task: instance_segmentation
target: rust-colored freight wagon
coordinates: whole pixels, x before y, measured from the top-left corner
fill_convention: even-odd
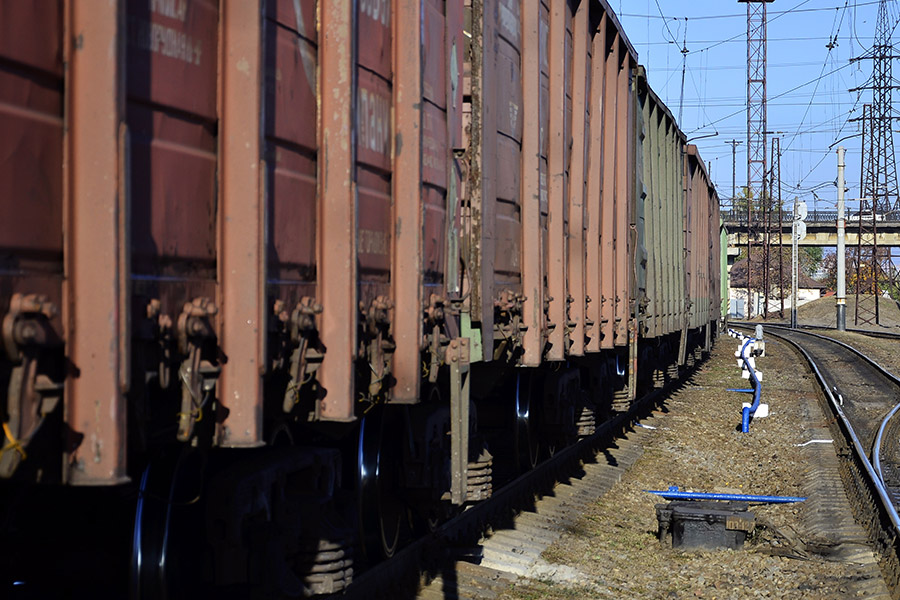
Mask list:
[[[713,287],[718,276],[718,268],[711,269],[711,261],[715,260],[717,266],[719,209],[718,197],[710,181],[708,173],[695,145],[688,144],[686,148],[686,216],[688,245],[689,315],[689,329],[705,329],[710,322],[716,322],[719,317],[719,302],[717,289]],[[704,332],[708,339],[709,332]]]
[[[707,172],[668,111],[649,87],[625,32],[606,0],[120,0],[102,4],[72,0],[0,1],[0,385],[0,522],[19,524],[4,535],[0,588],[16,580],[74,587],[96,581],[139,597],[206,591],[212,586],[256,586],[287,595],[329,593],[349,585],[353,571],[391,556],[404,541],[492,493],[495,472],[515,476],[554,449],[589,436],[612,411],[625,410],[658,370],[677,375],[688,351],[706,347],[718,313],[718,206]],[[44,576],[38,539],[59,536],[58,547],[82,549],[80,575]],[[116,537],[97,536],[84,548],[94,522],[74,523],[84,507],[107,517]],[[274,546],[287,554],[262,564]]]
[[[530,366],[626,344],[630,293],[629,236],[632,154],[634,130],[630,75],[637,58],[613,13],[602,2],[521,3],[511,0],[474,4],[475,20],[471,66],[472,115],[483,117],[468,124],[473,159],[467,191],[472,214],[468,246],[479,251],[471,253],[472,319],[480,323],[484,360],[498,356],[496,338],[512,338],[522,345],[521,364]]]

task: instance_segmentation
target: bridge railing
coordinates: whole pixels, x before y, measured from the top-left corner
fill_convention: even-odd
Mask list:
[[[807,216],[804,220],[808,223],[836,223],[837,219],[837,210],[810,210]],[[722,217],[726,224],[740,225],[746,225],[747,221],[747,215],[746,211],[722,211]],[[782,225],[790,225],[792,221],[792,215],[790,211],[785,211],[782,216]],[[758,225],[762,225],[760,217],[755,217],[754,222]],[[777,215],[773,215],[775,224],[777,224]]]

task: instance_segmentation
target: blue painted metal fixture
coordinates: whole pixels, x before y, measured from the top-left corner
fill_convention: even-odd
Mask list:
[[[748,350],[757,340],[753,337],[749,337],[733,330],[729,330],[732,337],[745,340],[740,351],[741,358],[745,368],[748,370],[752,388],[746,389],[728,389],[728,391],[733,391],[753,394],[753,401],[751,405],[742,407],[741,430],[742,433],[748,433],[750,420],[759,407],[761,399],[761,382],[757,376],[756,372],[755,365],[750,363]]]
[[[669,490],[643,490],[646,492],[658,495],[666,499],[697,500],[738,501],[757,503],[768,503],[772,504],[785,503],[792,503],[805,501],[807,497],[776,496],[721,493],[687,492],[679,491],[678,486],[670,486]]]

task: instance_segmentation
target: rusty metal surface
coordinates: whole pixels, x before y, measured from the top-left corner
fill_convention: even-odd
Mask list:
[[[549,335],[550,346],[547,353],[548,360],[563,360],[565,356],[567,319],[566,260],[566,223],[567,219],[566,190],[567,145],[565,116],[566,102],[566,34],[568,2],[552,2],[550,8],[548,47],[549,71],[549,123],[548,172],[549,230],[548,245],[545,249],[548,259],[548,291],[550,298],[549,320],[554,326]]]
[[[218,399],[227,410],[228,417],[218,427],[218,443],[226,447],[251,447],[263,444],[263,396],[262,377],[266,368],[265,352],[267,331],[266,266],[266,200],[264,196],[265,163],[261,160],[262,142],[261,130],[263,65],[263,16],[257,3],[223,3],[221,21],[221,115],[219,126],[220,135],[218,270],[220,288],[221,320],[219,343],[228,359],[219,376]]]
[[[490,110],[494,129],[495,150],[490,150],[494,155],[495,181],[493,185],[493,283],[491,295],[491,311],[505,291],[521,292],[522,279],[522,257],[527,240],[523,236],[521,182],[522,175],[521,152],[524,118],[523,110],[522,61],[521,8],[518,3],[510,0],[499,0],[493,8],[496,12],[494,27],[497,51],[494,57],[492,85],[494,109]]]
[[[640,90],[639,99],[643,136],[641,145],[642,159],[642,175],[646,192],[645,205],[644,235],[646,240],[646,257],[645,270],[647,299],[644,323],[646,337],[654,338],[660,336],[658,286],[657,277],[660,272],[657,262],[658,256],[656,241],[659,237],[659,224],[660,202],[658,167],[659,151],[659,126],[661,121],[658,107],[651,102],[646,92],[646,79],[642,71],[638,83]]]
[[[391,283],[404,287],[405,300],[422,310],[417,291],[407,284],[412,276],[418,278],[418,270],[401,274],[393,267],[393,251],[397,225],[403,230],[402,216],[411,216],[411,246],[418,248],[420,216],[409,213],[408,194],[394,211],[392,194],[395,186],[407,183],[418,186],[422,171],[417,168],[412,182],[398,182],[393,171],[394,146],[401,148],[402,139],[395,142],[394,87],[392,29],[394,16],[384,0],[368,1],[357,3],[357,54],[353,59],[356,76],[356,103],[353,126],[356,133],[355,178],[357,185],[356,253],[360,318],[362,323],[359,356],[363,365],[369,365],[367,395],[373,397],[389,395],[388,383],[392,375],[392,332],[397,324],[396,292]],[[405,325],[399,325],[407,343],[415,343]],[[403,257],[419,265],[419,255]],[[413,147],[421,147],[419,140],[409,140]],[[410,371],[408,358],[412,350],[407,350],[406,371]],[[404,401],[411,401],[406,388]],[[418,85],[416,102],[421,103]],[[330,89],[323,85],[322,91]]]
[[[0,216],[0,314],[6,314],[13,293],[46,295],[57,307],[62,307],[63,246],[63,65],[62,57],[63,9],[61,0],[43,0],[39,2],[0,2],[0,132]],[[50,321],[58,337],[63,335],[62,319],[59,314]]]
[[[629,227],[632,221],[631,174],[630,164],[632,159],[629,149],[633,133],[633,125],[631,117],[632,104],[630,90],[631,56],[623,52],[621,65],[618,72],[617,91],[617,111],[615,167],[615,245],[615,281],[614,342],[616,346],[627,345],[628,341],[627,331],[630,313],[629,303],[633,296],[629,283],[632,270],[630,235]]]
[[[523,341],[524,350],[523,365],[532,367],[540,365],[543,353],[544,293],[543,235],[541,213],[541,134],[542,130],[541,113],[541,84],[540,3],[535,3],[522,11],[522,61],[525,66],[522,70],[522,104],[523,122],[522,145],[522,223],[523,237],[528,241],[523,245],[522,260],[523,293],[526,297],[524,304],[524,323],[527,327]]]
[[[132,278],[133,284],[133,312],[143,314],[152,299],[161,299],[161,312],[175,320],[185,303],[197,297],[216,298],[217,218],[217,136],[218,4],[210,0],[199,0],[188,3],[152,3],[130,0],[125,5],[127,30],[123,33],[126,40],[127,96],[126,115],[131,141],[130,157]]]
[[[392,14],[383,0],[368,0],[357,4],[357,54],[354,58],[357,82],[355,119],[353,123],[356,133],[357,231],[357,247],[359,306],[364,312],[369,310],[380,296],[393,301],[391,286],[393,237],[392,186],[394,182],[392,158],[392,114],[394,87],[392,59]],[[367,360],[373,364],[382,360],[377,356],[368,356]],[[376,370],[381,370],[381,365],[375,365]],[[322,90],[330,90],[323,85]]]
[[[684,218],[684,200],[685,192],[683,179],[685,159],[682,145],[668,144],[668,166],[667,171],[670,180],[669,207],[671,212],[669,225],[670,229],[670,256],[671,272],[669,297],[671,306],[670,311],[671,327],[672,331],[680,331],[684,326],[686,303],[686,289],[684,255],[686,248],[684,233],[685,229]],[[677,136],[675,130],[670,130],[670,135],[673,139]]]
[[[600,351],[602,293],[601,280],[601,263],[600,259],[602,202],[602,191],[604,136],[604,127],[607,39],[608,22],[605,12],[592,39],[589,114],[589,153],[587,177],[587,193],[585,205],[587,225],[586,242],[586,293],[590,301],[587,305],[586,320],[590,322],[590,326],[587,330],[586,352],[596,352]]]
[[[421,282],[423,240],[422,201],[423,149],[428,150],[428,173],[430,181],[446,188],[446,127],[440,127],[445,115],[431,102],[423,103],[422,24],[418,3],[399,3],[393,15],[395,29],[393,107],[395,118],[394,136],[396,140],[393,170],[393,221],[396,225],[393,241],[393,267],[392,294],[395,299],[395,318],[393,324],[393,335],[396,346],[394,353],[393,374],[396,380],[391,400],[408,403],[418,401],[421,366],[420,348],[422,333],[423,292]],[[426,2],[426,30],[429,42],[425,48],[438,55],[425,60],[433,61],[431,74],[425,79],[426,89],[430,90],[433,99],[444,90],[444,50],[442,30],[443,19],[436,12],[430,2]],[[429,144],[423,144],[423,111],[425,120],[429,123]]]
[[[601,273],[601,349],[614,348],[614,325],[616,305],[616,280],[615,237],[616,229],[615,224],[617,199],[616,178],[617,128],[621,120],[618,116],[624,109],[619,103],[619,72],[622,59],[620,49],[622,45],[617,31],[611,40],[611,50],[606,57],[604,105],[603,159],[603,170],[601,196],[601,249],[600,253]]]
[[[575,13],[573,21],[573,44],[571,90],[572,107],[571,128],[571,155],[569,163],[569,196],[568,293],[571,298],[569,309],[570,339],[569,354],[579,356],[585,353],[586,279],[586,241],[585,236],[586,214],[585,198],[586,182],[586,156],[588,152],[589,124],[587,109],[590,76],[589,3],[583,1]]]
[[[119,249],[129,247],[127,220],[127,187],[119,183],[127,174],[127,162],[119,154],[127,151],[127,135],[121,125],[123,113],[120,94],[123,14],[117,9],[99,12],[88,4],[74,2],[66,7],[71,17],[68,30],[78,34],[72,47],[66,47],[69,67],[67,156],[66,228],[66,290],[67,354],[78,376],[67,379],[65,391],[65,419],[71,431],[72,444],[68,447],[67,482],[76,485],[105,485],[126,481],[126,407],[124,395],[127,380],[123,380],[123,350],[127,350],[129,317],[127,304],[128,268]]]
[[[267,292],[270,305],[279,300],[292,309],[305,297],[316,298],[316,247],[318,234],[316,201],[317,103],[317,81],[318,41],[316,26],[316,0],[266,2],[267,10],[265,25],[264,121],[267,201],[268,208]]]
[[[690,328],[696,328],[704,326],[717,316],[718,310],[713,307],[719,303],[714,285],[718,270],[713,267],[714,252],[718,235],[718,216],[714,214],[718,204],[718,199],[713,190],[708,173],[696,146],[688,144],[686,150],[688,165],[689,228],[690,258],[688,265],[690,272]]]
[[[355,164],[357,147],[353,144],[353,113],[355,90],[352,73],[356,66],[353,62],[354,3],[349,0],[338,0],[320,5],[320,28],[329,34],[319,39],[320,87],[330,93],[320,93],[318,175],[319,194],[318,217],[320,235],[317,240],[317,258],[318,297],[325,308],[322,312],[320,330],[322,341],[327,348],[327,356],[320,369],[318,377],[324,393],[316,409],[316,416],[323,419],[350,420],[354,415],[354,385],[353,366],[356,354],[358,308],[357,293],[356,223],[357,215]],[[376,139],[373,127],[371,138],[360,133],[360,146],[365,140]]]

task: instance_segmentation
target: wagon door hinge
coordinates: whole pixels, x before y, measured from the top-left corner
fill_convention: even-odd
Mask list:
[[[288,345],[291,350],[288,369],[290,378],[283,401],[283,411],[288,414],[299,401],[301,388],[310,381],[322,362],[324,356],[317,344],[318,334],[315,319],[317,315],[321,314],[323,307],[311,298],[304,296],[294,309],[286,323],[288,338]],[[281,314],[282,304],[276,303],[275,310],[277,315]]]
[[[446,320],[447,301],[442,297],[436,294],[431,294],[428,305],[425,309],[425,322],[426,332],[424,344],[428,349],[429,357],[429,363],[423,367],[427,370],[427,375],[429,383],[437,383],[439,370],[442,363],[444,354],[442,350],[449,342],[449,338],[441,332]]]
[[[214,390],[220,371],[218,364],[203,357],[204,349],[210,342],[215,343],[216,337],[211,318],[217,314],[217,307],[210,299],[202,297],[185,304],[177,322],[177,329],[179,351],[183,357],[178,373],[182,386],[182,398],[177,437],[180,442],[189,441],[193,434],[195,424],[203,418],[203,410]]]
[[[368,387],[369,398],[376,396],[385,389],[385,379],[390,373],[391,359],[395,346],[390,338],[390,319],[389,312],[393,307],[393,303],[385,296],[378,296],[366,307],[360,302],[360,309],[362,321],[362,330],[360,353],[360,357],[368,362],[370,373],[370,381]]]
[[[50,323],[56,312],[56,308],[45,296],[33,294],[24,295],[16,293],[12,296],[9,309],[2,322],[2,338],[5,352],[14,365],[11,371],[6,406],[6,420],[2,425],[3,433],[0,437],[0,477],[5,478],[12,476],[18,466],[26,457],[25,449],[42,424],[45,417],[55,409],[61,397],[63,385],[45,373],[46,365],[43,361],[47,350],[61,344]]]

